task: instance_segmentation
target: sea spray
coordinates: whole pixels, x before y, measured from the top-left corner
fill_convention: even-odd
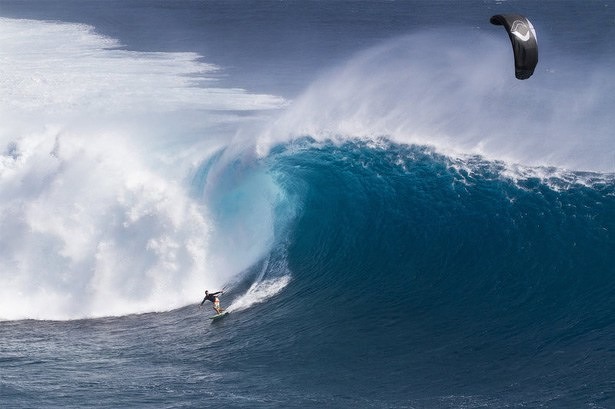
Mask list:
[[[534,77],[526,81],[519,81],[510,75],[511,66],[509,44],[504,44],[496,34],[467,30],[461,36],[458,30],[436,29],[386,41],[381,45],[362,51],[342,65],[330,69],[310,86],[287,110],[260,135],[259,151],[264,154],[277,143],[308,135],[319,140],[344,141],[351,137],[374,141],[384,137],[399,143],[433,146],[440,152],[449,155],[479,155],[490,159],[528,166],[551,166],[575,170],[615,172],[611,113],[615,105],[615,82],[612,75],[613,57],[602,57],[598,64],[554,52],[555,44],[548,38],[540,44],[547,50]]]
[[[227,223],[228,232],[212,216],[207,197],[194,197],[188,183],[193,169],[227,143],[234,133],[225,124],[243,110],[251,113],[238,121],[248,121],[262,112],[284,106],[284,99],[269,95],[250,94],[244,90],[216,88],[214,74],[219,67],[202,62],[199,54],[126,51],[117,40],[99,35],[88,25],[2,18],[0,28],[3,46],[0,70],[0,268],[0,319],[65,319],[169,310],[193,302],[205,286],[218,286],[260,258],[270,240],[267,236],[271,218],[255,217],[263,228],[254,228],[243,242],[265,246],[251,252],[231,244],[234,228]],[[240,252],[244,261],[238,265],[220,264],[230,252]],[[262,216],[269,204],[263,201],[256,211]],[[250,208],[242,214],[249,217]]]

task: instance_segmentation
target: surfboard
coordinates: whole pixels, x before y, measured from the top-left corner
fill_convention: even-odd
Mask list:
[[[213,316],[209,317],[212,321],[215,321],[224,317],[229,314],[227,313],[229,312],[225,311],[223,313],[217,314]]]

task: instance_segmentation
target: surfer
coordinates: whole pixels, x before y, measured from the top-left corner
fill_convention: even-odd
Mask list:
[[[202,306],[207,300],[212,302],[214,306],[213,307],[217,314],[221,314],[223,310],[220,306],[220,302],[218,296],[219,294],[223,294],[223,291],[219,291],[214,293],[209,293],[208,290],[205,290],[205,296],[200,305]]]

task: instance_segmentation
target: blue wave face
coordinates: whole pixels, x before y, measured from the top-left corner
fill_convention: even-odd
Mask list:
[[[436,154],[425,148],[389,144],[375,148],[352,142],[337,146],[327,144],[309,147],[300,152],[278,156],[274,168],[279,172],[282,186],[301,196],[302,215],[296,223],[289,252],[291,265],[331,291],[351,294],[353,299],[360,294],[359,290],[411,295],[402,298],[414,306],[434,300],[446,304],[511,307],[524,302],[535,303],[554,296],[556,289],[578,291],[578,284],[602,287],[613,271],[610,255],[612,249],[615,205],[613,181],[607,176],[590,185],[570,182],[554,175],[549,181],[532,176],[519,181],[506,177],[502,164],[468,160],[465,168],[460,168],[450,159]],[[382,304],[384,308],[392,308],[394,301]],[[387,296],[390,301],[401,297]]]
[[[595,339],[613,332],[615,322],[611,313],[614,307],[615,269],[611,256],[615,253],[615,186],[611,176],[580,174],[516,179],[506,176],[504,165],[469,157],[463,165],[424,148],[383,143],[376,147],[356,141],[338,145],[307,142],[279,148],[267,159],[282,189],[300,198],[300,212],[288,235],[288,267],[294,278],[283,293],[271,301],[273,310],[282,309],[290,318],[284,328],[267,328],[268,337],[293,340],[292,349],[299,361],[315,359],[343,367],[349,374],[360,372],[375,386],[386,372],[387,391],[403,391],[411,381],[429,389],[437,377],[464,388],[479,384],[501,387],[518,375],[506,369],[512,365],[528,366],[527,381],[540,379],[555,367],[570,372],[567,376],[586,376],[593,371],[601,372],[601,357],[595,354],[576,367],[558,363],[560,350],[577,357],[588,337]],[[417,380],[417,366],[425,370]],[[597,343],[608,349],[606,339]],[[443,365],[429,365],[441,359]]]

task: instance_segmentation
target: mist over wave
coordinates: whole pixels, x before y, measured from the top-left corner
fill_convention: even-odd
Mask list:
[[[340,67],[333,69],[316,82],[261,136],[259,149],[263,152],[280,141],[308,135],[319,139],[345,140],[349,136],[370,140],[385,137],[401,143],[433,146],[443,153],[453,155],[481,155],[488,158],[529,166],[552,166],[574,170],[615,172],[615,153],[611,113],[615,105],[615,82],[611,73],[615,65],[610,55],[589,61],[581,60],[576,56],[557,52],[559,39],[539,38],[539,47],[543,51],[535,76],[525,81],[516,80],[513,74],[512,53],[507,39],[498,30],[491,33],[479,30],[450,30],[442,29],[419,33],[387,41],[380,46],[362,52]]]

